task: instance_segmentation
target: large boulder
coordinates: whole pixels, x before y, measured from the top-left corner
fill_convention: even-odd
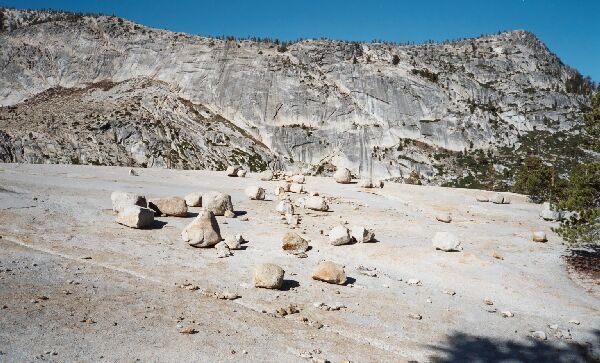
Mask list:
[[[252,200],[264,200],[265,198],[265,191],[266,190],[261,187],[255,186],[248,186],[245,190],[245,194]]]
[[[345,226],[339,225],[332,229],[329,233],[329,240],[332,245],[336,246],[343,245],[351,243],[352,239],[349,230]]]
[[[280,289],[283,284],[284,275],[285,271],[281,267],[274,264],[265,263],[259,265],[255,267],[253,274],[253,282],[255,287],[265,288],[272,289]]]
[[[273,171],[269,170],[265,170],[259,174],[259,179],[263,181],[269,181],[273,179],[274,175]]]
[[[245,177],[247,173],[248,172],[244,169],[240,169],[239,171],[238,169],[237,176],[240,177]]]
[[[208,211],[211,211],[214,215],[219,216],[223,216],[227,210],[228,211],[233,212],[233,207],[230,195],[214,191],[203,193],[202,200],[203,208]]]
[[[312,274],[312,278],[316,280],[322,281],[334,284],[342,284],[346,283],[347,278],[343,267],[331,261],[323,261],[316,266]]]
[[[148,207],[152,209],[159,215],[170,216],[183,217],[187,216],[188,210],[185,200],[179,197],[165,197],[161,198],[153,198],[148,201]]]
[[[337,183],[346,184],[347,184],[351,182],[352,178],[351,171],[346,168],[340,168],[334,173],[333,177],[334,179]]]
[[[144,228],[149,228],[153,224],[154,220],[154,211],[150,209],[138,206],[139,205],[131,205],[123,208],[119,211],[116,220],[117,223],[133,228],[143,229]]]
[[[351,236],[356,242],[361,243],[366,243],[374,241],[375,235],[373,230],[369,230],[362,226],[353,226],[351,229]]]
[[[491,199],[491,202],[495,204],[510,204],[510,198],[506,195],[500,193],[496,193]]]
[[[305,176],[300,174],[299,175],[295,175],[291,177],[291,181],[294,183],[300,184],[304,184],[305,182]]]
[[[213,213],[210,211],[203,210],[199,214],[193,221],[184,228],[181,235],[183,240],[193,247],[210,247],[215,245],[222,240],[218,223]]]
[[[457,236],[449,232],[437,232],[434,236],[432,240],[433,247],[438,250],[449,252],[454,251],[461,251],[462,249],[461,243]]]
[[[318,211],[328,211],[329,207],[326,201],[323,197],[317,196],[312,196],[305,199],[305,208]]]
[[[226,170],[226,175],[230,177],[237,177],[238,175],[239,170],[241,170],[241,166],[237,165],[231,165],[233,166],[229,166]]]
[[[542,204],[542,208],[540,212],[540,217],[545,220],[552,221],[557,221],[561,220],[562,215],[563,214],[559,211],[552,210],[551,206],[549,202],[545,202]]]
[[[296,254],[296,253],[307,252],[309,245],[308,241],[301,237],[297,234],[293,232],[287,232],[282,239],[282,246],[283,250]]]
[[[303,193],[304,191],[304,186],[303,184],[293,183],[291,185],[290,183],[289,191],[293,193]]]
[[[278,203],[276,207],[276,211],[283,215],[290,214],[294,214],[294,207],[292,203],[288,200],[283,200]]]
[[[361,180],[359,183],[359,187],[364,188],[372,188],[374,187],[373,183],[371,179],[364,179],[366,180]]]
[[[198,192],[193,192],[189,194],[184,197],[187,206],[190,207],[201,207],[202,203],[202,193]]]
[[[114,212],[118,212],[124,209],[125,207],[135,205],[142,207],[147,207],[147,202],[145,196],[139,195],[132,193],[124,192],[120,191],[116,191],[111,193],[112,208]]]

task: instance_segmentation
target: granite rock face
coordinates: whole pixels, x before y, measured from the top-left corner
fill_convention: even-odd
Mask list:
[[[402,45],[315,40],[303,40],[282,48],[271,42],[214,39],[148,28],[116,17],[0,9],[0,65],[0,155],[0,161],[126,165],[154,167],[225,169],[229,165],[241,165],[250,171],[285,168],[315,173],[325,173],[331,166],[348,168],[356,177],[404,178],[416,170],[426,184],[440,182],[454,172],[450,169],[443,178],[437,171],[435,153],[518,146],[520,136],[534,130],[569,131],[581,121],[580,106],[589,103],[589,97],[570,93],[565,84],[576,75],[529,32],[516,31],[440,44]]]

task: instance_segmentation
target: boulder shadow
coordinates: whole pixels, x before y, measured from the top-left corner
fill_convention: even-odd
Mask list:
[[[152,230],[161,229],[166,225],[169,223],[162,221],[158,220],[154,220],[150,226],[144,229]]]
[[[356,279],[352,277],[348,277],[347,275],[346,280],[346,281],[343,285],[343,286],[347,286],[356,282]]]
[[[292,280],[284,279],[282,286],[280,290],[283,291],[289,291],[300,286],[299,282],[295,280]]]
[[[236,217],[246,215],[247,213],[247,211],[234,211],[234,213]]]

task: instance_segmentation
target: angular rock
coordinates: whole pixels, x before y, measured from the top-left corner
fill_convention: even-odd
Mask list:
[[[241,168],[241,166],[237,165],[232,165],[234,166],[229,166],[226,170],[226,175],[230,177],[236,177],[238,176],[238,172]]]
[[[442,213],[444,214],[440,214],[436,215],[436,220],[445,223],[450,223],[452,220],[452,216],[448,213]]]
[[[293,193],[303,193],[304,191],[304,185],[296,183],[292,183],[291,185],[290,183],[289,191]]]
[[[189,194],[184,197],[187,206],[190,207],[201,207],[202,205],[202,194],[198,192],[193,192]]]
[[[276,208],[275,208],[277,212],[284,215],[289,214],[294,214],[294,207],[292,203],[288,200],[282,200],[277,204]]]
[[[274,175],[273,171],[269,170],[265,170],[259,174],[259,179],[263,181],[269,181],[273,179]]]
[[[312,274],[312,278],[316,280],[322,281],[334,284],[345,284],[347,279],[344,269],[342,266],[331,261],[323,261],[316,266]]]
[[[312,196],[305,199],[305,208],[318,211],[327,211],[329,210],[329,206],[324,198],[319,196]]]
[[[351,243],[352,239],[350,235],[350,231],[345,226],[339,225],[332,229],[329,233],[329,238],[330,244],[336,246],[343,245]]]
[[[461,243],[457,236],[449,232],[437,232],[432,239],[433,248],[447,252],[454,251],[461,251],[462,249]]]
[[[265,191],[266,190],[261,187],[257,186],[248,186],[245,190],[245,194],[252,200],[264,200],[265,198]]]
[[[255,267],[253,274],[253,282],[255,287],[265,288],[272,289],[280,289],[283,284],[284,275],[285,271],[281,267],[274,264],[265,263],[259,265]]]
[[[510,198],[507,196],[500,193],[497,193],[492,197],[491,202],[495,204],[510,204]]]
[[[283,250],[293,253],[306,252],[308,249],[309,245],[308,241],[301,237],[297,234],[293,232],[287,232],[282,239],[282,246]]]
[[[210,247],[215,245],[222,240],[218,223],[214,215],[211,211],[203,210],[199,214],[193,221],[184,228],[181,235],[183,240],[193,247]]]
[[[225,239],[224,243],[232,250],[236,250],[241,249],[241,245],[244,241],[242,235],[238,234],[239,235],[231,236]]]
[[[120,191],[116,191],[111,193],[112,208],[114,212],[119,212],[124,208],[128,206],[136,205],[142,207],[147,207],[147,204],[145,196],[139,195],[132,193],[124,192]]]
[[[366,243],[371,242],[374,240],[375,234],[374,236],[374,231],[366,229],[365,227],[361,226],[353,226],[351,229],[351,237],[358,243]]]
[[[488,202],[490,201],[488,197],[483,195],[479,195],[475,197],[478,202]]]
[[[305,208],[306,199],[301,197],[302,198],[296,198],[294,201],[294,206],[300,208]]]
[[[545,202],[542,204],[542,208],[540,212],[540,217],[545,220],[552,221],[557,221],[561,220],[561,212],[559,211],[552,210],[551,206],[549,202]]]
[[[293,226],[295,226],[299,224],[299,216],[297,215],[289,214],[285,214],[285,219],[287,224]]]
[[[247,173],[248,172],[244,169],[240,169],[239,171],[238,169],[237,176],[240,177],[245,177]]]
[[[293,183],[302,184],[306,183],[305,182],[305,176],[300,174],[296,175],[293,175],[291,179]]]
[[[334,179],[337,183],[346,184],[347,184],[351,182],[352,178],[351,172],[346,168],[340,168],[334,173],[333,177]]]
[[[274,190],[274,194],[275,196],[279,196],[281,197],[285,195],[285,189],[281,186],[276,186]]]
[[[122,208],[118,213],[116,220],[117,223],[133,228],[141,229],[150,227],[154,221],[154,211],[150,209],[141,207],[136,205],[133,205]]]
[[[230,210],[226,210],[223,215],[225,216],[223,217],[230,218],[235,218],[236,216],[234,212]]]
[[[218,243],[214,246],[217,252],[217,257],[219,258],[223,258],[228,257],[233,255],[233,254],[230,250],[229,246],[224,242],[223,241]]]
[[[278,185],[279,187],[283,188],[284,192],[290,192],[291,184],[285,181],[280,181]]]
[[[188,209],[185,200],[179,197],[165,197],[161,198],[153,198],[148,201],[148,207],[154,210],[157,214],[167,216],[185,217],[188,213]]]
[[[226,211],[234,212],[232,203],[230,195],[214,191],[203,193],[202,200],[203,208],[208,211],[212,211],[214,215],[219,216],[224,215]]]
[[[546,233],[542,231],[534,231],[532,235],[532,240],[535,242],[547,242],[547,240]]]

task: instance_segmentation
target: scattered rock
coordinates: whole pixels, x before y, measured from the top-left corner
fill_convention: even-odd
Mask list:
[[[324,198],[319,196],[312,196],[305,199],[305,207],[308,209],[319,211],[327,211],[329,210],[329,206]]]
[[[259,265],[255,267],[253,275],[253,282],[255,287],[265,288],[272,289],[279,289],[283,286],[284,270],[275,264],[265,263]]]
[[[248,186],[245,190],[245,194],[252,200],[264,200],[265,198],[265,191],[266,190],[261,187],[257,186]]]
[[[542,231],[534,231],[532,235],[532,240],[535,242],[547,242],[547,240],[546,233]]]
[[[496,193],[492,198],[491,201],[495,204],[510,204],[510,198],[507,196],[500,193]]]
[[[576,325],[580,325],[580,321],[579,321],[575,319],[571,319],[570,321],[569,319],[569,323]]]
[[[193,192],[189,194],[184,197],[187,206],[190,207],[201,207],[202,205],[202,194],[198,192]]]
[[[494,250],[492,254],[492,257],[499,260],[504,260],[504,258],[501,254]]]
[[[299,224],[299,216],[297,215],[289,214],[285,214],[285,219],[287,224],[293,226],[295,226]]]
[[[338,284],[343,285],[346,281],[346,276],[343,267],[331,261],[323,261],[316,266],[313,272],[312,277],[313,279],[330,283],[334,284]]]
[[[512,312],[508,311],[502,311],[501,313],[502,317],[506,318],[510,317],[514,317],[514,314]]]
[[[183,217],[187,216],[188,210],[185,200],[179,197],[164,197],[162,198],[153,198],[148,201],[148,207],[155,211],[155,213],[159,215],[170,216]]]
[[[479,202],[488,202],[490,201],[488,197],[483,195],[480,195],[476,197],[476,200]]]
[[[215,245],[215,248],[217,252],[217,257],[220,258],[225,258],[233,255],[228,246],[225,242],[220,242]]]
[[[304,191],[304,185],[296,183],[292,183],[291,185],[290,183],[289,191],[293,193],[303,193]]]
[[[453,234],[449,232],[436,232],[432,240],[433,246],[435,249],[440,250],[447,252],[454,251],[461,251],[462,249],[461,243],[458,238],[458,237]]]
[[[281,186],[276,186],[273,192],[275,196],[284,196],[285,194],[285,189]]]
[[[203,208],[208,211],[210,211],[216,216],[223,216],[226,211],[234,212],[232,203],[230,195],[214,191],[203,193],[202,200]]]
[[[114,212],[119,212],[124,208],[128,206],[135,205],[142,207],[147,207],[147,204],[145,196],[120,191],[116,191],[111,193],[112,208]]]
[[[422,320],[422,316],[419,314],[412,313],[408,314],[408,316],[409,317],[416,320]]]
[[[188,327],[180,331],[181,334],[189,335],[198,333],[199,331],[192,327]]]
[[[241,168],[241,166],[237,165],[232,165],[234,166],[229,166],[226,170],[226,175],[230,177],[236,177],[238,176],[238,172]]]
[[[541,331],[533,331],[532,333],[531,331],[531,336],[536,339],[543,340],[547,340],[547,336],[545,332]]]
[[[273,179],[274,175],[273,171],[269,170],[265,170],[259,174],[259,179],[263,181],[269,181]]]
[[[236,216],[234,212],[230,210],[226,210],[224,213],[224,217],[229,218],[235,218]]]
[[[144,228],[149,228],[153,224],[154,220],[154,211],[150,209],[141,207],[136,205],[132,205],[123,208],[118,214],[116,218],[116,222],[123,225],[133,228],[143,229]]]
[[[365,228],[362,226],[353,226],[351,229],[351,237],[358,243],[366,243],[374,241],[375,236],[373,230],[369,230]]]
[[[137,172],[133,169],[130,169],[129,171],[129,175],[132,176],[138,176]]]
[[[408,279],[407,282],[408,285],[412,285],[421,286],[422,284],[420,280],[419,279],[411,278],[412,279]]]
[[[277,309],[276,311],[276,315],[280,317],[284,317],[285,316],[299,313],[300,311],[297,306],[298,305],[290,304],[289,305]]]
[[[226,238],[224,242],[228,247],[228,248],[232,250],[236,250],[241,249],[241,245],[244,241],[243,236],[239,234],[232,237],[230,237]]]
[[[485,305],[493,305],[493,301],[491,299],[487,298],[486,297],[483,301]]]
[[[332,229],[329,233],[329,240],[332,245],[336,246],[343,245],[351,243],[352,239],[350,235],[350,231],[345,226],[339,225]]]
[[[313,304],[313,306],[322,310],[329,311],[339,311],[339,310],[347,308],[344,304],[340,303],[338,303],[326,304],[322,302],[318,302]]]
[[[301,197],[300,198],[296,198],[294,201],[294,205],[299,208],[305,208],[306,199]]]
[[[300,184],[304,184],[305,182],[305,176],[303,175],[294,175],[293,177],[292,175],[291,181],[294,183]]]
[[[351,172],[346,168],[340,168],[334,173],[333,177],[334,179],[337,183],[346,184],[347,184],[351,182],[352,178]]]
[[[442,213],[444,214],[440,214],[436,215],[436,220],[445,223],[450,223],[452,220],[452,216],[448,213]]]
[[[373,184],[374,187],[377,188],[383,188],[384,186],[384,181],[382,180],[376,180]]]
[[[290,192],[291,184],[285,181],[280,181],[278,185],[280,187],[285,191],[283,192]]]
[[[552,210],[551,206],[549,202],[545,202],[542,204],[542,208],[540,212],[540,217],[545,220],[552,221],[557,221],[561,219],[561,212],[559,211]]]
[[[294,207],[290,201],[288,200],[282,200],[277,204],[276,208],[275,208],[277,212],[284,215],[289,214],[294,214]]]
[[[237,175],[239,177],[245,177],[247,173],[247,171],[243,169],[239,169],[241,170],[238,170]]]
[[[225,291],[226,292],[221,292],[216,294],[216,296],[218,299],[225,300],[234,300],[240,298],[241,296],[235,293],[233,293]]]
[[[452,296],[456,295],[456,292],[453,290],[446,289],[448,290],[444,290],[443,293],[448,295]]]
[[[359,183],[359,187],[364,188],[374,188],[373,183],[371,179],[367,179],[369,180],[361,180]]]
[[[361,274],[371,277],[377,277],[377,271],[375,267],[367,267],[360,265],[357,267],[357,271]]]
[[[287,251],[293,254],[300,253],[308,251],[309,246],[309,242],[297,234],[293,232],[287,232],[282,239],[282,246],[283,250]]]
[[[215,245],[222,240],[219,227],[216,219],[214,215],[211,211],[203,210],[199,214],[191,223],[186,226],[182,232],[182,239],[190,245],[194,247],[210,247]]]

